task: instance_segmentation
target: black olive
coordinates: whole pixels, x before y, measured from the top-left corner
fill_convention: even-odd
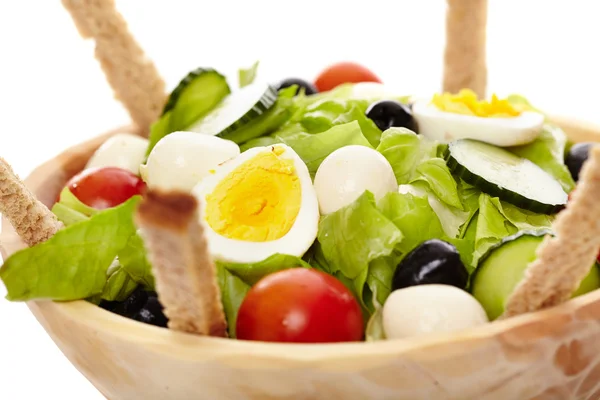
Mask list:
[[[371,104],[366,111],[366,116],[374,122],[380,130],[384,131],[392,127],[404,127],[418,134],[418,127],[413,117],[411,107],[394,100],[382,100]]]
[[[433,239],[424,242],[407,254],[397,267],[392,280],[392,290],[395,290],[411,286],[426,284],[443,284],[455,286],[465,290],[468,279],[468,273],[464,265],[456,248],[452,245],[446,242],[437,239]]]
[[[588,158],[589,153],[591,146],[592,148],[593,143],[577,143],[571,147],[566,157],[565,163],[570,171],[572,178],[576,181],[578,181],[580,171],[584,163]]]
[[[135,314],[140,311],[148,299],[148,293],[140,286],[138,286],[127,299],[122,302],[117,303],[112,309],[111,311],[122,316],[130,318]]]
[[[168,321],[167,317],[163,314],[163,306],[159,301],[157,297],[152,296],[148,298],[148,299],[145,305],[136,314],[132,316],[132,319],[145,323],[150,324],[161,327],[166,327]]]
[[[318,93],[317,88],[312,84],[302,79],[296,78],[289,78],[282,80],[278,85],[277,83],[276,88],[279,92],[279,90],[289,87],[293,85],[298,85],[298,90],[297,88],[296,95],[300,89],[300,88],[304,88],[304,92],[306,95],[310,95]]]

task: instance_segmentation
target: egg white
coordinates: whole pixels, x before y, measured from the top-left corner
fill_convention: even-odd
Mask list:
[[[418,125],[420,134],[431,139],[446,143],[460,139],[474,139],[501,147],[521,145],[529,143],[536,139],[542,131],[544,116],[540,113],[528,111],[523,112],[518,116],[510,118],[490,118],[452,113],[443,111],[427,101],[417,101],[413,106],[413,115]]]
[[[261,261],[274,254],[280,253],[302,257],[316,239],[319,219],[319,208],[315,191],[306,165],[298,155],[288,146],[281,144],[276,145],[249,149],[234,159],[230,160],[218,167],[213,175],[206,178],[192,189],[192,194],[200,201],[200,221],[204,228],[207,236],[209,250],[213,259],[226,262],[245,263],[251,263]],[[300,180],[301,194],[301,203],[299,211],[291,228],[284,236],[278,239],[264,242],[253,242],[227,238],[214,231],[205,219],[207,203],[206,198],[224,178],[243,163],[264,152],[271,152],[274,148],[282,148],[284,152],[279,157],[293,161],[296,174]]]

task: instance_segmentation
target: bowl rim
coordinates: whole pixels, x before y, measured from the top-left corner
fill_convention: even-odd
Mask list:
[[[66,319],[126,343],[145,344],[154,351],[164,353],[174,357],[193,360],[210,358],[229,359],[234,362],[238,356],[251,356],[257,360],[287,362],[291,365],[309,364],[313,367],[342,366],[353,359],[359,359],[365,368],[373,363],[381,363],[400,354],[466,342],[479,343],[495,339],[512,331],[520,330],[525,327],[531,329],[538,328],[546,331],[554,325],[553,320],[568,321],[576,317],[577,312],[595,303],[600,304],[600,288],[555,307],[451,333],[431,334],[424,337],[370,342],[327,343],[321,344],[277,343],[249,341],[193,335],[153,326],[125,318],[83,300],[68,302],[56,302],[41,300],[26,302],[29,308],[44,326],[43,319],[53,317]],[[41,184],[37,187],[32,183],[62,172],[56,165],[58,160],[68,160],[87,151],[91,152],[112,135],[126,132],[135,133],[130,125],[112,131],[67,149],[57,156],[35,168],[24,181],[37,195],[44,188]],[[563,129],[576,132],[575,137],[600,140],[600,126],[584,121],[563,117],[552,117],[553,121]],[[4,219],[0,236],[0,251],[5,260],[15,249],[8,250],[3,243],[17,243],[16,234],[8,222]],[[64,181],[70,177],[65,175]]]

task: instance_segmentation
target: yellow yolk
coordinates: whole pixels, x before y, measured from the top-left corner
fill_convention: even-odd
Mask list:
[[[442,111],[459,114],[476,116],[480,117],[509,118],[519,116],[522,110],[517,110],[507,99],[501,100],[494,94],[490,102],[483,100],[479,101],[476,94],[472,91],[467,89],[462,89],[458,94],[454,95],[449,93],[435,94],[432,100],[432,104]]]
[[[274,147],[273,151],[262,153],[243,163],[227,175],[206,198],[206,220],[213,230],[224,237],[245,241],[260,242],[275,240],[281,238],[291,229],[299,212],[301,204],[301,184],[294,167],[293,161],[281,158],[281,153],[285,150]]]

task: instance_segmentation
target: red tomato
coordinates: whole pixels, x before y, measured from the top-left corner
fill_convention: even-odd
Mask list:
[[[85,204],[96,209],[104,209],[114,207],[124,202],[133,196],[142,194],[146,188],[146,184],[138,177],[129,171],[120,168],[112,167],[103,167],[105,168],[88,169],[83,171],[71,179],[67,184],[68,187],[75,197]]]
[[[373,82],[381,83],[381,80],[372,72],[366,68],[358,64],[350,62],[342,62],[331,65],[320,73],[315,81],[315,85],[320,92],[328,91],[339,85],[346,83]]]
[[[363,336],[364,323],[360,306],[347,288],[338,280],[332,276],[316,270],[301,268],[292,268],[268,275],[251,288],[243,301],[238,313],[236,331],[237,339],[277,342],[323,343],[330,342],[359,341]]]

